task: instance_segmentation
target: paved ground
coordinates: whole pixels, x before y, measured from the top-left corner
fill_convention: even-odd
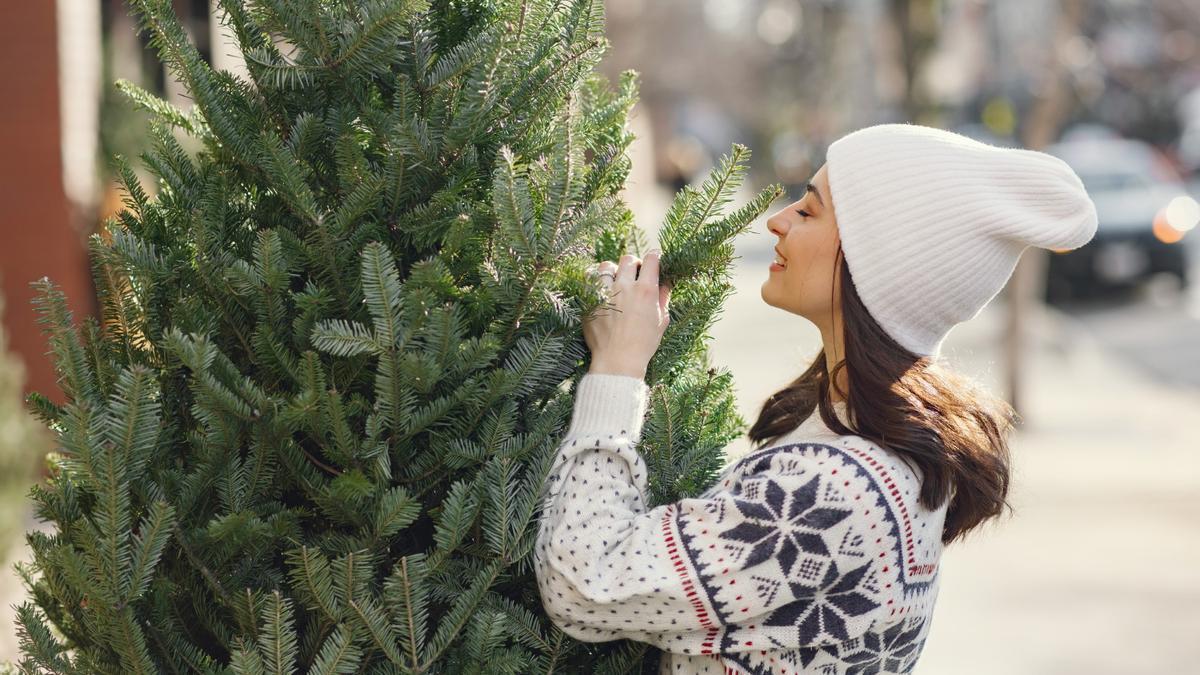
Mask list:
[[[6,630],[0,630],[0,663],[19,660],[19,645],[15,622],[17,606],[26,601],[26,596],[20,579],[13,570],[13,564],[18,561],[27,563],[31,561],[30,553],[22,536],[18,536],[19,541],[9,542],[8,547],[8,556],[0,570],[0,600],[3,604],[0,608],[0,626],[4,626]],[[25,522],[26,531],[42,528],[49,532],[53,530],[47,524],[37,523],[30,511],[20,515]]]
[[[1135,365],[1156,380],[1200,389],[1200,229],[1177,245],[1185,247],[1190,255],[1189,275],[1192,281],[1187,293],[1179,293],[1174,277],[1157,279],[1127,293],[1064,308],[1071,316],[1078,319],[1100,340],[1102,345],[1122,360]]]
[[[1199,673],[1200,669],[1200,515],[1200,431],[1194,422],[1200,409],[1200,393],[1158,384],[1100,349],[1088,334],[1060,318],[1043,322],[1043,346],[1031,352],[1028,421],[1013,442],[1015,477],[1012,502],[1017,513],[975,539],[948,548],[945,559],[945,581],[922,673],[974,673],[1071,674]]]

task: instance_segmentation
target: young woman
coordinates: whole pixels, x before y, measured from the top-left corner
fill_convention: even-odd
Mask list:
[[[833,142],[802,199],[769,217],[768,230],[779,242],[761,294],[766,303],[808,319],[820,328],[824,348],[807,370],[767,401],[748,435],[758,447],[727,468],[705,495],[651,508],[646,504],[646,466],[636,452],[648,396],[644,375],[669,321],[669,289],[658,287],[658,254],[602,262],[597,270],[618,312],[598,312],[584,324],[592,364],[576,390],[574,415],[551,472],[534,559],[545,611],[565,632],[583,641],[634,639],[662,648],[661,673],[909,673],[925,644],[938,588],[938,566],[943,547],[1002,511],[1010,480],[1007,438],[1015,419],[1011,407],[939,365],[939,349],[950,327],[975,316],[1004,286],[1024,249],[1030,245],[1059,250],[1078,248],[1091,239],[1097,226],[1095,209],[1076,174],[1061,160],[1041,152],[990,146],[951,132],[910,124],[883,124],[857,130]]]

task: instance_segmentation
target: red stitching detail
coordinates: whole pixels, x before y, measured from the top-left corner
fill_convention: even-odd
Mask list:
[[[683,561],[680,556],[674,537],[670,533],[670,523],[674,510],[674,505],[669,505],[664,511],[662,523],[662,528],[670,556],[676,571],[682,581],[684,589],[688,591],[687,596],[694,608],[702,626],[715,632],[708,637],[715,635],[717,628],[711,621],[701,599],[696,591]],[[711,647],[711,641],[706,646]]]
[[[930,567],[936,568],[936,564],[916,566],[915,557],[912,553],[914,548],[912,524],[906,506],[902,500],[896,499],[902,516],[904,527],[903,536],[906,544],[906,548],[910,555],[908,560],[910,573],[916,570],[923,570]],[[892,478],[883,467],[882,463],[876,461],[873,457],[854,447],[845,448],[854,453],[871,465],[878,469],[885,485],[890,491],[893,496],[899,497],[899,491]]]

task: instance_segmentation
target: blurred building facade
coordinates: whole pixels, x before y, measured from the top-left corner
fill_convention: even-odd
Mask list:
[[[679,182],[679,173],[698,175],[734,141],[750,144],[759,153],[754,169],[792,185],[805,181],[818,166],[829,142],[849,131],[874,123],[902,121],[973,130],[1013,145],[1049,142],[1061,128],[1081,122],[1097,123],[1154,143],[1170,156],[1177,154],[1183,114],[1172,104],[1200,85],[1200,4],[1162,0],[1148,2],[1065,0],[824,0],[818,3],[795,0],[607,0],[610,49],[602,68],[612,76],[628,68],[641,73],[641,114],[649,116],[655,138],[655,171],[663,182]],[[1062,88],[1067,105],[1047,138],[1024,127],[1038,118],[1030,113],[1041,101]]]

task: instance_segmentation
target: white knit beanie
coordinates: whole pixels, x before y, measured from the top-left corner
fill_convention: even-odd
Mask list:
[[[947,332],[956,324],[975,317],[1007,283],[1023,250],[1031,245],[1059,251],[1079,248],[1090,240],[1097,229],[1097,212],[1079,177],[1063,160],[1043,152],[989,145],[960,134],[921,125],[894,123],[865,127],[837,139],[827,148],[827,176],[843,251],[856,290],[872,317],[901,345],[920,356],[937,356]]]

